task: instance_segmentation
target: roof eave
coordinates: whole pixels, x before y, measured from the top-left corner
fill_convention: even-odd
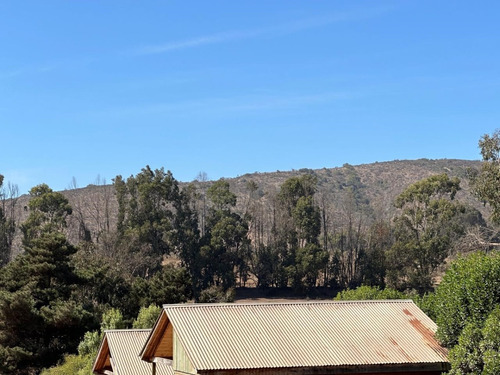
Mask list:
[[[139,355],[142,360],[148,362],[153,362],[154,356],[154,352],[167,326],[168,318],[164,309],[162,311],[156,321]]]

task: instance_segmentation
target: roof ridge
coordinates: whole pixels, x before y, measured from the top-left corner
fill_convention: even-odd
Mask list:
[[[104,330],[104,333],[113,332],[124,332],[122,333],[129,332],[142,332],[151,331],[151,327],[150,329],[110,329]]]
[[[219,308],[228,307],[235,307],[235,308],[247,306],[268,306],[299,305],[344,304],[374,304],[397,303],[407,303],[409,302],[414,303],[413,299],[385,299],[383,300],[345,300],[341,301],[331,300],[309,301],[265,302],[234,303],[195,303],[173,304],[164,304],[162,308],[198,308],[210,306]]]

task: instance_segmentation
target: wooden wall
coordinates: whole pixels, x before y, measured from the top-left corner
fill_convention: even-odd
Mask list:
[[[175,374],[198,374],[186,353],[186,352],[175,331],[173,333],[173,348],[174,352],[173,359],[173,368]]]

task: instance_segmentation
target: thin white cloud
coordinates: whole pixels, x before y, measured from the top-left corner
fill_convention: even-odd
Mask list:
[[[260,97],[255,97],[243,98],[238,102],[232,103],[225,109],[228,111],[239,111],[272,110],[294,108],[298,108],[317,104],[330,103],[338,101],[351,99],[357,95],[345,92],[324,92],[322,93],[299,95],[275,95]]]
[[[0,79],[7,79],[19,76],[23,74],[25,70],[19,68],[17,69],[9,70],[1,72],[0,73]]]
[[[379,8],[359,9],[349,12],[336,13],[331,15],[294,21],[289,23],[254,29],[242,30],[236,30],[218,33],[181,40],[169,42],[162,44],[150,45],[138,48],[131,53],[138,55],[160,54],[178,50],[193,48],[207,45],[216,44],[255,38],[260,37],[276,37],[305,30],[317,28],[340,22],[350,22],[363,20],[378,17],[393,9],[388,7],[377,7]]]
[[[51,61],[47,62],[23,65],[10,70],[6,70],[0,73],[0,80],[5,79],[15,78],[19,76],[34,75],[44,74],[56,71],[71,69],[75,69],[84,66],[88,65],[99,60],[94,57],[84,57],[86,58],[72,59],[63,59],[55,61]]]
[[[19,76],[30,74],[46,73],[57,69],[57,66],[54,64],[42,64],[38,65],[27,65],[10,70],[2,72],[0,72],[0,79],[6,79],[13,78]]]
[[[293,93],[281,93],[246,95],[235,97],[223,97],[201,98],[194,100],[189,100],[176,102],[158,103],[148,105],[113,108],[86,114],[91,116],[96,115],[101,118],[103,116],[109,116],[113,118],[117,118],[135,116],[146,116],[153,115],[183,117],[187,115],[191,116],[195,113],[204,116],[210,116],[252,114],[256,114],[269,111],[284,110],[292,110],[311,107],[317,105],[322,105],[326,103],[334,103],[357,98],[360,94],[349,92],[322,92],[318,93],[301,94]]]
[[[262,30],[249,30],[247,31],[234,31],[230,32],[213,34],[180,41],[176,41],[164,44],[154,45],[143,47],[134,51],[139,55],[143,55],[163,53],[171,51],[196,47],[205,45],[222,43],[234,40],[240,40],[248,38],[257,37],[265,32]]]
[[[340,12],[333,14],[319,17],[304,19],[282,24],[246,30],[235,30],[200,36],[182,40],[173,41],[162,44],[148,45],[124,52],[125,54],[135,56],[159,54],[180,50],[249,39],[261,37],[273,38],[305,30],[323,27],[340,22],[355,22],[378,17],[392,10],[392,7],[377,7],[375,8],[361,8],[346,12]],[[14,78],[20,76],[35,74],[41,74],[64,69],[73,69],[91,64],[106,58],[103,56],[92,56],[83,58],[71,59],[66,59],[22,66],[0,72],[0,80]],[[108,54],[108,57],[114,55],[123,55],[123,51]]]

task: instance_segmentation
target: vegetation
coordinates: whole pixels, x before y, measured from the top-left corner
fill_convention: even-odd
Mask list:
[[[135,329],[148,329],[153,327],[157,320],[160,315],[161,309],[160,307],[153,304],[149,305],[151,306],[141,308],[136,319],[134,321],[132,327]]]
[[[229,183],[224,180],[218,180],[207,191],[207,196],[212,204],[208,211],[204,233],[200,240],[200,254],[198,263],[199,267],[198,275],[201,275],[199,288],[205,289],[214,286],[220,286],[225,290],[235,287],[237,278],[244,284],[247,276],[249,241],[247,237],[248,227],[246,220],[232,210],[236,204],[236,195],[230,191]],[[194,262],[194,260],[184,257],[184,263]]]
[[[457,344],[460,334],[469,323],[484,322],[489,314],[500,304],[500,253],[493,253],[489,255],[477,253],[465,258],[461,258],[454,262],[445,275],[436,292],[436,310],[437,314],[436,321],[439,327],[439,336],[444,345],[451,346]]]
[[[160,269],[161,260],[164,255],[175,253],[184,258],[191,258],[185,254],[191,254],[193,243],[197,241],[198,234],[197,223],[195,215],[190,209],[187,194],[179,190],[178,183],[170,172],[166,172],[162,169],[152,171],[147,165],[138,175],[129,177],[125,182],[120,175],[115,178],[114,183],[118,202],[117,241],[116,245],[126,254],[124,266],[133,275],[147,277]],[[188,269],[192,268],[190,263]]]
[[[434,296],[434,312],[438,326],[438,336],[442,343],[451,349],[450,354],[450,361],[452,365],[452,374],[500,374],[500,253],[495,252],[490,254],[476,253],[464,258],[459,259],[453,263],[446,273]]]
[[[365,286],[361,286],[355,289],[349,289],[339,292],[335,298],[335,300],[374,300],[397,299],[408,299],[411,297],[406,294],[397,290],[389,288],[381,289],[377,287]]]
[[[465,212],[465,207],[458,203],[453,202],[454,196],[460,188],[458,178],[450,179],[446,174],[442,174],[429,177],[410,186],[397,197],[395,204],[402,212],[394,219],[394,230],[396,239],[387,253],[387,257],[390,264],[388,276],[389,284],[399,289],[415,289],[422,293],[431,290],[433,273],[449,254],[452,237],[464,230],[455,224],[452,220],[461,213]]]
[[[45,367],[56,362],[63,353],[72,351],[91,322],[91,316],[73,296],[79,285],[80,281],[69,258],[78,250],[67,242],[66,238],[60,231],[64,216],[67,212],[67,202],[63,196],[53,192],[45,185],[40,185],[29,191],[33,196],[30,216],[23,226],[25,253],[6,266],[0,276],[0,362],[1,372],[5,374],[30,373],[33,369]]]
[[[10,259],[12,244],[15,232],[15,221],[12,212],[15,206],[16,200],[15,193],[16,195],[16,190],[10,185],[9,194],[5,188],[4,190],[3,184],[4,176],[0,174],[0,267],[6,265]],[[10,204],[7,204],[7,198],[9,198]],[[6,212],[10,208],[10,212]]]
[[[482,201],[489,204],[492,208],[492,213],[491,218],[494,223],[500,224],[500,190],[498,187],[498,182],[500,179],[500,130],[496,130],[492,135],[485,134],[480,138],[479,145],[483,159],[480,170],[469,170],[473,193]]]

